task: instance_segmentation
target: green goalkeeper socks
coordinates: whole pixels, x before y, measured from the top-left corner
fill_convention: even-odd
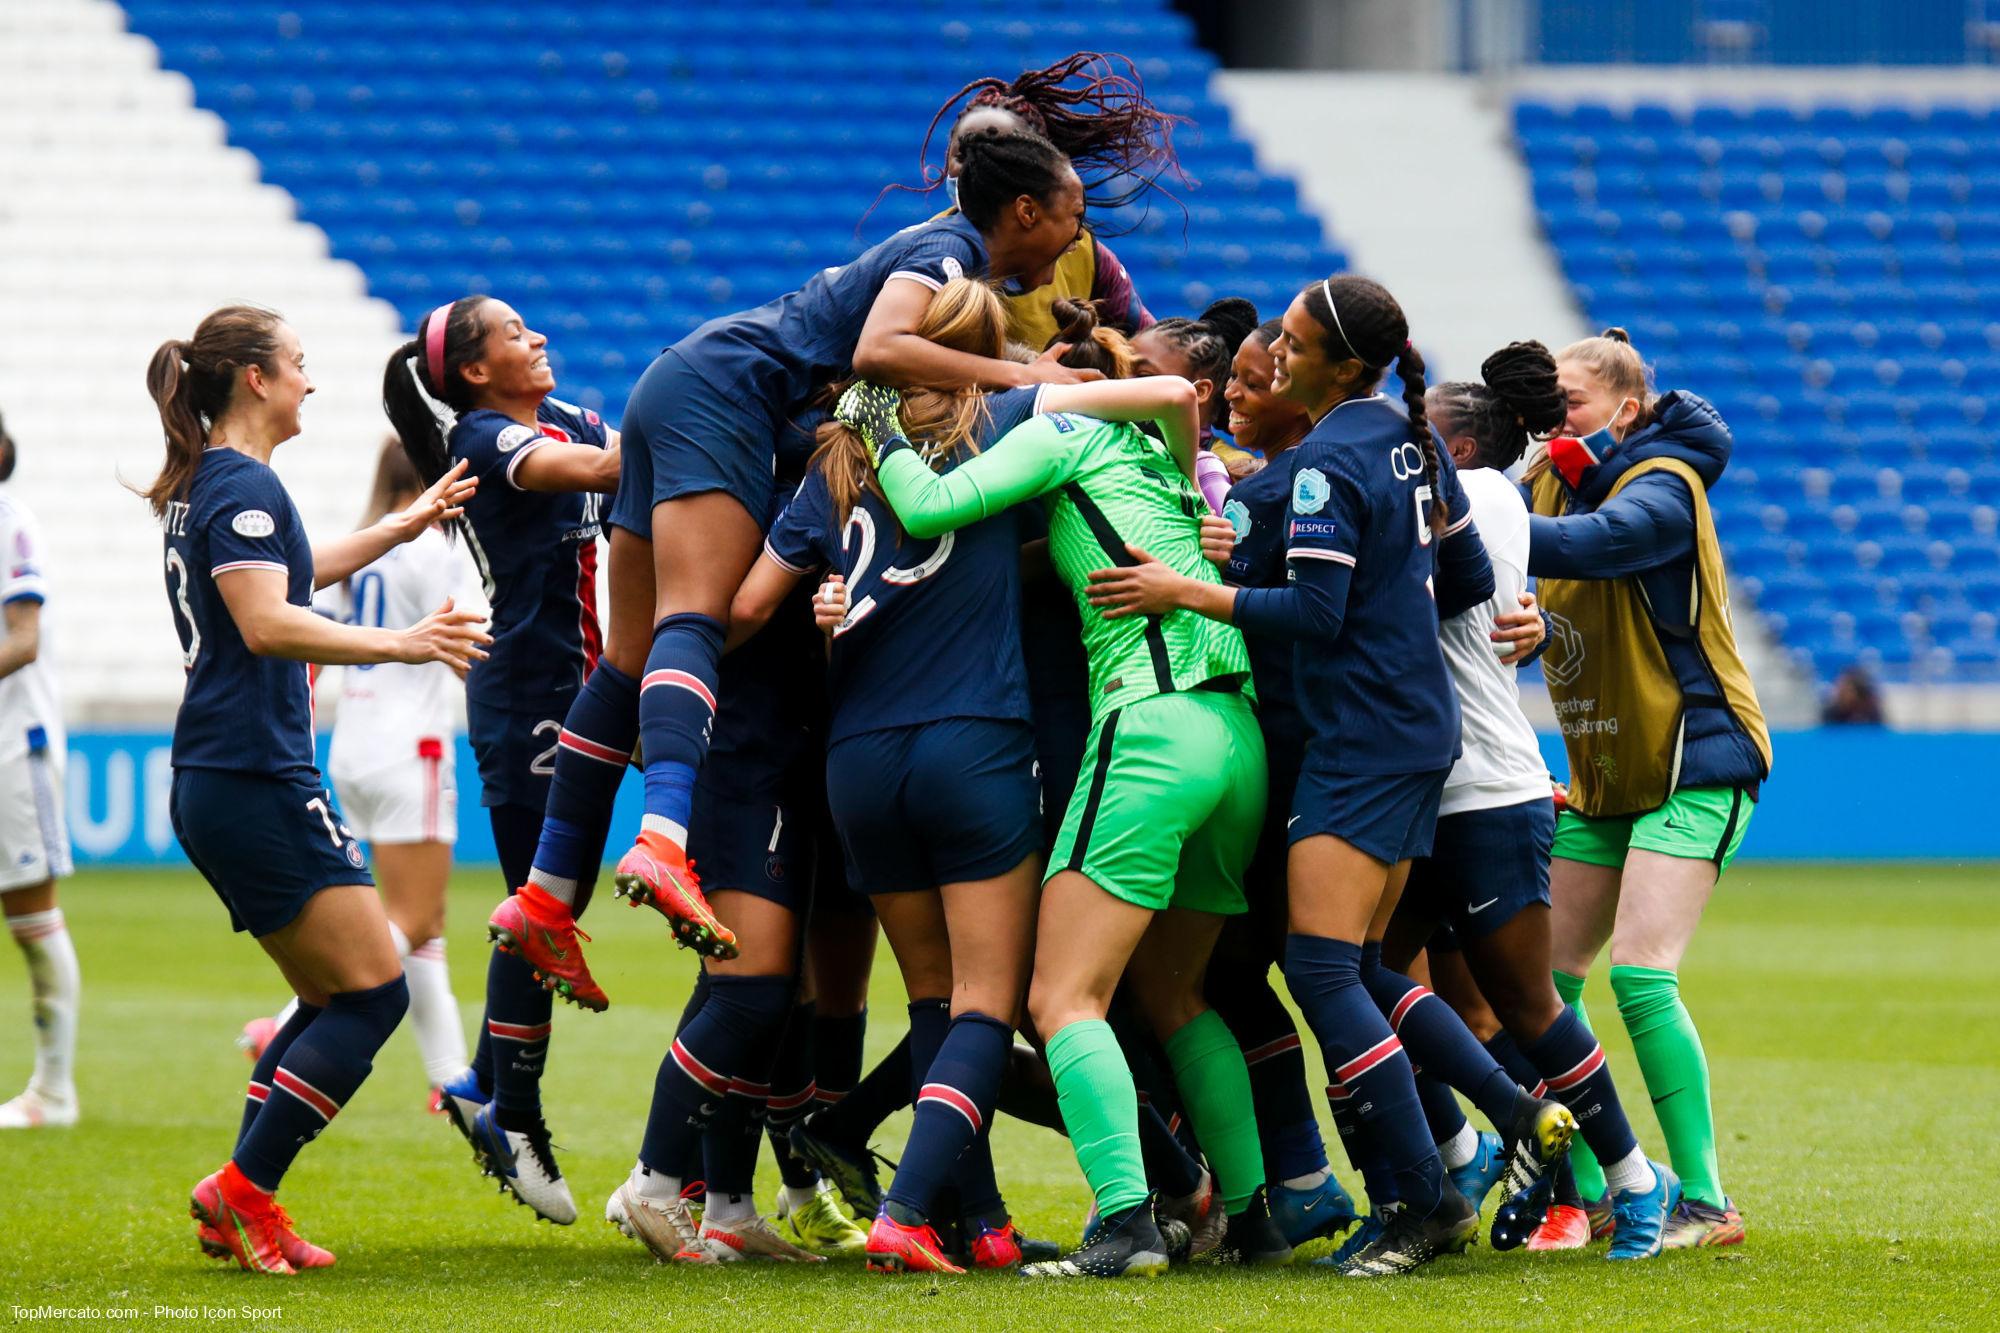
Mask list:
[[[1720,1180],[1708,1066],[1698,1033],[1679,995],[1677,975],[1673,971],[1631,966],[1612,966],[1609,978],[1669,1150],[1671,1161],[1687,1195],[1719,1209],[1727,1206]]]
[[[1607,1188],[1601,1165],[1579,1135],[1571,1143],[1569,1162],[1578,1193],[1585,1200],[1595,1200],[1604,1196]],[[1560,998],[1576,1013],[1587,1029],[1589,1021],[1582,999],[1586,978],[1573,975],[1560,970],[1553,970],[1554,984]]]
[[[1218,1014],[1208,1009],[1174,1033],[1163,1043],[1196,1138],[1213,1169],[1229,1216],[1241,1213],[1258,1187],[1265,1183],[1265,1173],[1247,1066],[1237,1040]]]
[[[1109,1025],[1101,1020],[1084,1020],[1069,1024],[1047,1039],[1046,1053],[1064,1123],[1081,1169],[1093,1191],[1100,1216],[1109,1217],[1145,1202],[1148,1192],[1138,1133],[1137,1095],[1130,1070]]]

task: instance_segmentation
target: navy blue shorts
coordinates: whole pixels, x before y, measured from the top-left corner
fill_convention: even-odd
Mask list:
[[[1516,805],[1462,812],[1438,818],[1431,853],[1413,863],[1403,900],[1431,919],[1450,926],[1461,940],[1477,939],[1493,932],[1531,904],[1549,905],[1549,863],[1555,825],[1553,801],[1537,798]]]
[[[295,778],[201,768],[174,768],[169,809],[173,831],[192,864],[204,876],[229,911],[233,928],[261,938],[290,925],[313,895],[328,886],[373,884],[360,844],[343,824],[330,794],[314,770]]]
[[[1319,767],[1309,761],[1300,773],[1289,820],[1288,844],[1313,835],[1332,835],[1389,865],[1430,853],[1442,790],[1450,769],[1420,774],[1346,774]]]
[[[957,717],[924,724],[865,732],[832,744],[825,763],[828,800],[845,855],[849,886],[865,894],[918,891],[998,876],[1042,849],[1042,841],[1033,729],[1027,722]]]
[[[791,784],[781,783],[754,796],[728,792],[698,781],[692,801],[688,851],[707,893],[739,889],[804,914],[810,904],[816,870],[818,809]]]
[[[679,352],[669,347],[649,365],[634,388],[621,422],[621,480],[607,521],[652,541],[652,509],[668,499],[719,490],[736,497],[759,523],[769,522],[778,428],[766,403],[734,401],[703,378]]]
[[[482,702],[468,695],[466,702],[468,740],[475,757],[482,787],[481,806],[522,806],[540,809],[546,807],[559,737],[571,700],[554,699],[535,709],[504,707]]]

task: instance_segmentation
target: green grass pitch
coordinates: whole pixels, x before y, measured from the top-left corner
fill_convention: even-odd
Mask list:
[[[1744,866],[1730,873],[1682,974],[1712,1059],[1726,1181],[1750,1223],[1747,1246],[1612,1268],[1601,1252],[1542,1257],[1477,1250],[1406,1279],[1362,1285],[1307,1266],[1284,1272],[1180,1271],[1154,1282],[1037,1284],[993,1273],[942,1281],[867,1275],[858,1262],[682,1271],[662,1266],[601,1222],[603,1200],[631,1165],[657,1064],[689,984],[692,963],[654,918],[607,899],[590,914],[595,968],[614,1001],[603,1016],[560,1006],[548,1085],[548,1112],[583,1217],[568,1230],[539,1224],[480,1180],[446,1122],[421,1113],[422,1076],[410,1038],[398,1033],[362,1092],[288,1179],[284,1196],[306,1234],[339,1252],[337,1268],[287,1281],[255,1278],[200,1257],[185,1210],[189,1186],[223,1159],[233,1135],[247,1065],[231,1041],[242,1021],[282,1001],[274,971],[190,872],[89,873],[62,893],[85,973],[78,1128],[0,1137],[0,1316],[23,1323],[37,1306],[139,1311],[127,1322],[226,1322],[306,1329],[927,1328],[1379,1328],[2000,1328],[2000,877],[1994,868]],[[1023,1226],[1037,1234],[1073,1238],[1088,1200],[1064,1140],[1003,1119],[994,1136],[1004,1186]],[[450,937],[457,988],[472,1022],[484,972],[483,916],[498,889],[497,875],[473,870],[455,880]],[[23,970],[13,949],[0,949],[0,1096],[18,1089],[30,1065]],[[1645,1143],[1662,1153],[1600,967],[1590,1002]],[[885,951],[879,967],[871,1054],[899,1035],[901,996]],[[893,1156],[908,1122],[899,1115],[878,1141]]]

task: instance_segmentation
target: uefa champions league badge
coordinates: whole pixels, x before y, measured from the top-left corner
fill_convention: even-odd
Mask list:
[[[1292,502],[1294,512],[1300,514],[1316,514],[1322,510],[1330,496],[1330,486],[1322,471],[1314,467],[1299,470],[1294,480]]]
[[[252,509],[242,511],[235,515],[231,523],[232,529],[241,536],[254,539],[270,536],[275,530],[275,522],[271,515],[261,510]]]
[[[963,268],[959,260],[953,256],[945,256],[941,262],[941,267],[948,279],[955,280],[963,277]]]
[[[512,451],[536,436],[539,432],[533,427],[524,424],[516,423],[503,428],[496,438],[496,448],[498,452],[504,454]]]
[[[1223,506],[1222,517],[1231,525],[1235,538],[1239,542],[1247,538],[1251,530],[1252,524],[1248,508],[1239,500],[1231,499]]]

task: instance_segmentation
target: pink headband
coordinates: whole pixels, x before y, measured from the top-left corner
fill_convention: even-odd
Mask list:
[[[448,302],[434,309],[427,318],[427,329],[425,337],[425,359],[426,367],[433,391],[440,394],[444,391],[445,368],[445,338],[449,315],[455,302]]]

